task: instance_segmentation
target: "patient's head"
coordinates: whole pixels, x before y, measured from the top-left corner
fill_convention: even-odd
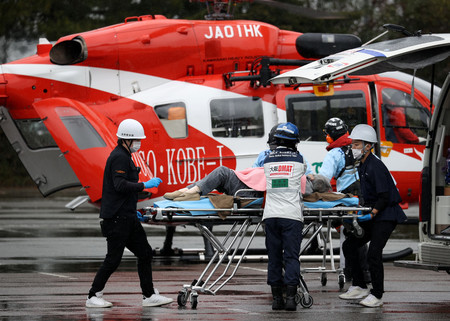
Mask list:
[[[332,188],[328,178],[322,175],[317,174],[313,174],[314,178],[314,179],[310,180],[307,176],[305,194],[310,194],[316,192],[320,193],[331,192]]]

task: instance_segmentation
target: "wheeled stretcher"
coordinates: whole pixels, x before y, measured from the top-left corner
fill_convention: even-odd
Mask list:
[[[185,284],[178,294],[177,301],[179,306],[185,306],[189,302],[194,310],[197,306],[199,293],[214,295],[234,277],[251,244],[262,224],[262,199],[255,199],[245,207],[238,206],[242,198],[236,198],[231,207],[215,209],[206,197],[199,201],[181,202],[164,201],[160,202],[155,202],[154,206],[145,208],[145,216],[149,218],[149,224],[179,225],[191,224],[196,226],[207,239],[216,250],[198,279],[193,280],[191,284]],[[336,219],[349,219],[355,227],[359,227],[356,218],[356,211],[370,211],[370,208],[364,208],[357,206],[357,199],[337,202],[315,202],[311,204],[305,203],[304,213],[305,225],[303,232],[304,237],[313,230],[311,237],[302,243],[299,255],[303,254],[314,238],[320,238],[323,242],[322,250],[323,252],[322,267],[310,269],[302,269],[302,272],[322,272],[322,285],[326,285],[326,274],[337,271],[335,267],[334,260],[331,233],[331,220]],[[313,305],[313,299],[309,293],[307,286],[301,274],[296,301],[307,309]],[[205,226],[210,224],[219,225],[225,224],[230,225],[230,229],[222,240],[217,237]],[[326,267],[328,246],[330,249],[330,256],[331,268]],[[324,226],[328,227],[326,233],[322,230]],[[338,204],[345,204],[349,206],[333,206]]]

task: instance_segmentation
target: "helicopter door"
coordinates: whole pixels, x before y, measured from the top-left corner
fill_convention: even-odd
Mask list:
[[[61,150],[62,154],[69,164],[88,194],[92,202],[98,201],[101,197],[101,191],[104,166],[109,155],[112,150],[116,145],[116,140],[107,125],[112,123],[88,108],[85,104],[70,99],[60,98],[52,98],[34,103],[33,106],[43,121],[44,124]]]
[[[6,108],[0,106],[0,124],[2,129],[30,176],[37,186],[43,196],[47,196],[62,189],[76,186],[80,186],[80,182],[64,157],[60,157],[61,153],[57,145],[40,119],[13,119]]]

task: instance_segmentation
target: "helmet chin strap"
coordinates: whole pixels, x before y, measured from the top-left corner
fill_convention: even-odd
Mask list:
[[[363,150],[361,159],[363,159],[366,154],[373,148],[373,144],[367,142],[363,142],[365,143],[363,147]],[[365,147],[370,144],[371,145],[370,149],[366,150]]]
[[[131,150],[131,146],[133,142],[132,140],[123,140],[124,143],[127,149],[130,153],[131,154],[132,154]]]

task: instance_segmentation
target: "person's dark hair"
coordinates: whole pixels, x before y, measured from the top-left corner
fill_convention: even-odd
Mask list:
[[[280,138],[276,138],[275,136],[275,145],[278,146],[282,146],[287,147],[294,150],[297,150],[297,142],[289,139]]]

